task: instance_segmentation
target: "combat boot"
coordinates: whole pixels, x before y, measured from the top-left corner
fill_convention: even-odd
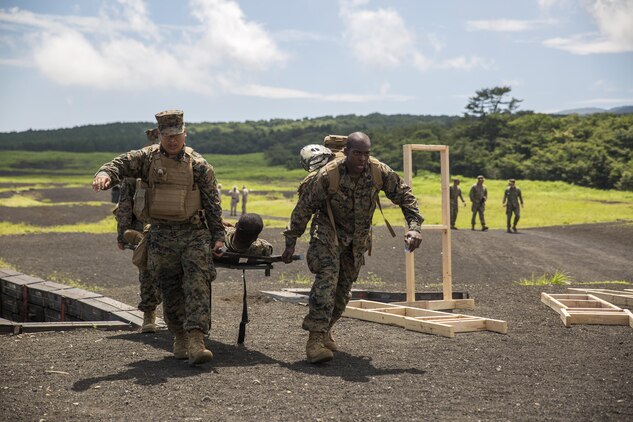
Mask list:
[[[326,333],[318,332],[314,331],[310,331],[309,338],[306,347],[306,351],[307,359],[309,363],[319,363],[326,362],[332,360],[333,356],[332,351],[328,348],[324,346],[324,338],[326,335]]]
[[[489,228],[487,226],[483,226],[482,229],[482,231],[487,231]]]
[[[514,233],[517,233],[518,232],[516,226],[512,226],[514,227],[512,229]]]
[[[174,340],[173,349],[174,356],[176,359],[183,360],[188,358],[188,337],[187,332],[183,330],[178,332],[175,332],[175,336]]]
[[[205,348],[204,339],[204,334],[201,330],[195,329],[188,332],[188,345],[189,365],[197,365],[212,361],[213,355],[211,351]]]
[[[143,323],[141,327],[141,333],[155,333],[156,331],[156,311],[154,310],[152,311],[145,311],[144,314],[144,318]]]
[[[475,230],[475,226],[473,223],[471,230],[474,231]]]
[[[332,331],[333,325],[334,325],[336,321],[331,321],[328,327],[328,330],[325,334],[323,338],[323,345],[327,348],[332,351],[337,351],[338,347],[334,338],[333,339]]]

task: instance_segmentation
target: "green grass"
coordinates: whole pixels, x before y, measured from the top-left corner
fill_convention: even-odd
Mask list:
[[[7,262],[1,258],[0,259],[0,268],[9,269],[16,271],[16,268],[12,265]]]
[[[277,282],[281,284],[293,284],[310,286],[313,282],[313,278],[307,275],[303,274],[296,274],[294,278],[287,278],[283,271],[278,278]]]
[[[547,273],[535,278],[534,273],[532,273],[531,278],[527,279],[522,279],[515,283],[524,286],[537,286],[560,285],[567,285],[571,284],[572,279],[566,272],[557,270],[554,274],[547,274]]]
[[[90,286],[82,283],[80,279],[73,277],[67,274],[55,271],[44,278],[49,281],[55,282],[79,289],[96,292],[101,292],[105,290],[98,286]]]
[[[517,185],[521,188],[525,202],[518,228],[621,221],[633,223],[633,192],[607,191],[580,187],[560,182],[550,182],[518,180]],[[19,207],[80,205],[76,203],[54,204],[30,198],[22,193],[31,188],[39,189],[61,187],[88,187],[94,174],[101,164],[115,157],[119,153],[87,153],[3,151],[0,155],[0,172],[21,172],[13,176],[0,176],[0,192],[13,191],[15,195],[0,199],[0,206]],[[299,183],[307,173],[301,169],[288,170],[280,166],[267,166],[262,153],[240,155],[220,155],[208,154],[204,157],[214,166],[218,180],[223,186],[222,206],[228,210],[230,200],[226,192],[233,186],[246,185],[251,192],[248,204],[248,211],[264,215],[266,227],[282,228],[286,226],[292,210],[296,203],[296,194],[289,198],[282,195],[282,191],[295,193]],[[441,187],[439,174],[421,173],[413,179],[412,186],[427,224],[441,224]],[[114,221],[106,219],[98,223],[51,227],[30,226],[0,222],[0,235],[24,233],[63,232],[74,231],[104,233],[114,227]],[[489,196],[486,212],[487,225],[493,229],[504,229],[506,225],[505,209],[501,206],[506,180],[486,180]],[[400,209],[392,204],[381,194],[385,214],[394,227],[403,226],[404,222]],[[467,207],[460,207],[457,224],[461,228],[470,228],[470,202]],[[461,177],[463,194],[468,202],[468,192],[475,180]],[[80,203],[82,205],[100,205],[109,202],[109,194],[103,193],[103,202]],[[374,225],[384,225],[382,217],[378,211],[374,216]]]

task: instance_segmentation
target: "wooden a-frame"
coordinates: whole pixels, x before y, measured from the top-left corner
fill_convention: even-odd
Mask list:
[[[439,309],[474,309],[474,299],[452,299],[452,290],[449,184],[449,171],[448,146],[409,144],[403,146],[405,183],[412,187],[412,151],[440,152],[441,168],[442,214],[442,225],[422,225],[423,230],[442,230],[442,254],[443,300],[427,300],[415,301],[414,253],[405,253],[406,279],[406,302],[385,304],[380,302],[361,300],[350,301],[343,316],[374,322],[399,326],[409,330],[450,337],[454,337],[455,333],[486,330],[507,334],[507,322],[472,316],[435,311]]]
[[[449,147],[445,145],[404,144],[403,149],[404,177],[405,183],[412,187],[412,151],[440,152],[441,178],[441,225],[422,225],[422,230],[442,230],[442,272],[443,300],[415,301],[415,284],[414,253],[405,253],[405,267],[406,301],[401,304],[405,305],[428,309],[475,309],[474,299],[453,299],[452,282],[451,231],[450,226],[450,205],[449,190],[450,182]]]

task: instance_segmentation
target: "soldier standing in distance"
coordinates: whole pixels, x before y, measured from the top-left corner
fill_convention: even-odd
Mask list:
[[[311,239],[306,258],[309,269],[316,275],[309,297],[309,313],[304,319],[302,327],[310,332],[305,351],[309,363],[330,361],[337,346],[332,335],[332,327],[342,315],[351,296],[352,283],[357,279],[360,267],[364,262],[364,253],[369,249],[371,224],[378,193],[373,182],[370,159],[371,139],[361,131],[349,135],[344,151],[345,159],[335,160],[321,168],[307,188],[302,191],[291,216],[289,226],[284,232],[286,247],[282,255],[284,262],[291,262],[297,238],[302,235],[312,215]],[[390,200],[401,208],[409,229],[405,236],[406,247],[412,252],[421,244],[421,225],[423,218],[418,209],[417,202],[410,189],[397,174],[386,165],[375,160],[380,167],[382,179],[382,189]],[[331,197],[328,193],[329,184],[328,171],[331,167],[341,175],[338,189]]]
[[[136,179],[131,177],[125,177],[121,183],[119,202],[114,212],[117,223],[117,241],[119,250],[124,250],[126,243],[124,236],[125,230],[134,230],[138,232],[144,232],[144,223],[134,215],[134,197],[136,190]],[[138,309],[144,313],[144,319],[141,328],[141,333],[154,333],[156,330],[156,308],[162,302],[161,293],[157,282],[151,275],[147,269],[139,268],[140,295],[141,299],[138,305]],[[158,142],[158,128],[145,130],[147,140],[145,147],[152,145]]]
[[[225,234],[213,167],[190,147],[185,147],[186,133],[182,110],[169,110],[156,114],[161,143],[126,153],[103,165],[96,174],[92,184],[94,191],[105,189],[127,177],[140,178],[143,182],[139,189],[144,189],[145,203],[136,204],[141,214],[147,214],[145,222],[151,224],[148,235],[148,270],[158,281],[163,295],[165,316],[168,328],[174,336],[174,354],[177,359],[189,359],[189,364],[196,365],[210,361],[214,355],[205,347],[204,337],[210,328],[211,281],[215,280],[216,274],[211,255],[212,251],[219,255],[224,245]]]
[[[469,193],[469,196],[471,203],[472,216],[471,221],[472,230],[475,230],[476,218],[478,213],[482,228],[483,232],[489,230],[485,223],[485,218],[484,214],[485,210],[485,203],[487,199],[487,189],[484,183],[484,176],[480,175],[477,178],[477,183],[472,186]]]
[[[237,186],[233,186],[232,190],[229,191],[229,196],[231,197],[230,210],[230,216],[237,216],[237,205],[239,202],[239,197],[240,195]]]
[[[521,190],[515,186],[515,179],[509,179],[508,187],[505,190],[502,205],[506,207],[507,223],[507,233],[517,233],[517,224],[520,218],[520,208],[524,206]],[[514,214],[514,219],[511,232],[511,221],[513,212]]]
[[[458,204],[458,199],[461,199],[462,204],[466,207],[466,203],[463,198],[461,188],[459,187],[460,179],[454,177],[453,181],[453,185],[449,187],[450,207],[450,223],[451,229],[457,229],[456,225],[456,221],[459,209]]]
[[[249,193],[249,191],[244,184],[242,187],[241,193],[242,209],[242,215],[246,214],[246,206]]]

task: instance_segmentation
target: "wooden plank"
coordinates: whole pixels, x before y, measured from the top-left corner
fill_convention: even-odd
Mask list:
[[[508,325],[506,321],[500,320],[490,319],[486,319],[485,321],[487,330],[503,334],[507,334],[508,330]]]
[[[364,300],[353,300],[348,303],[347,307],[353,307],[361,309],[366,309],[387,308],[393,308],[400,307],[396,304],[379,302],[376,301]]]
[[[415,319],[404,319],[404,328],[408,330],[430,334],[438,335],[446,337],[451,338],[455,337],[455,331],[454,327],[435,322],[419,321]]]
[[[564,325],[568,328],[573,324],[631,325],[631,313],[627,310],[623,310],[612,304],[591,294],[585,293],[584,295],[554,294],[549,295],[543,292],[540,300],[559,313]]]
[[[444,151],[448,149],[448,146],[444,145],[436,145],[416,144],[410,144],[406,145],[409,146],[412,151],[419,151],[436,152],[440,152]]]
[[[593,314],[589,313],[585,314],[581,314],[571,313],[569,319],[571,324],[581,324],[610,325],[629,325],[629,316],[623,313],[613,314]]]
[[[429,310],[404,306],[398,306],[387,308],[376,307],[372,309],[364,309],[360,306],[378,306],[382,304],[369,301],[353,301],[349,303],[356,302],[354,306],[348,306],[343,316],[374,322],[398,326],[414,331],[440,335],[453,338],[456,332],[471,332],[483,330],[488,330],[501,333],[507,333],[507,322],[498,320],[490,320],[480,317]]]
[[[633,307],[633,293],[622,291],[602,289],[580,289],[570,288],[570,290],[579,291],[585,291],[597,297],[607,301],[612,304],[622,306]]]
[[[442,260],[443,300],[452,300],[452,267],[451,244],[451,232],[450,227],[442,231]],[[449,187],[450,183],[449,179],[450,175],[449,156],[449,150],[447,146],[446,149],[440,152],[441,180],[442,202],[442,224],[446,226],[450,226],[450,206]]]
[[[474,299],[452,299],[448,300],[431,300],[425,301],[425,300],[410,302],[395,302],[400,305],[420,308],[425,309],[439,310],[460,309],[475,309],[475,304]]]

